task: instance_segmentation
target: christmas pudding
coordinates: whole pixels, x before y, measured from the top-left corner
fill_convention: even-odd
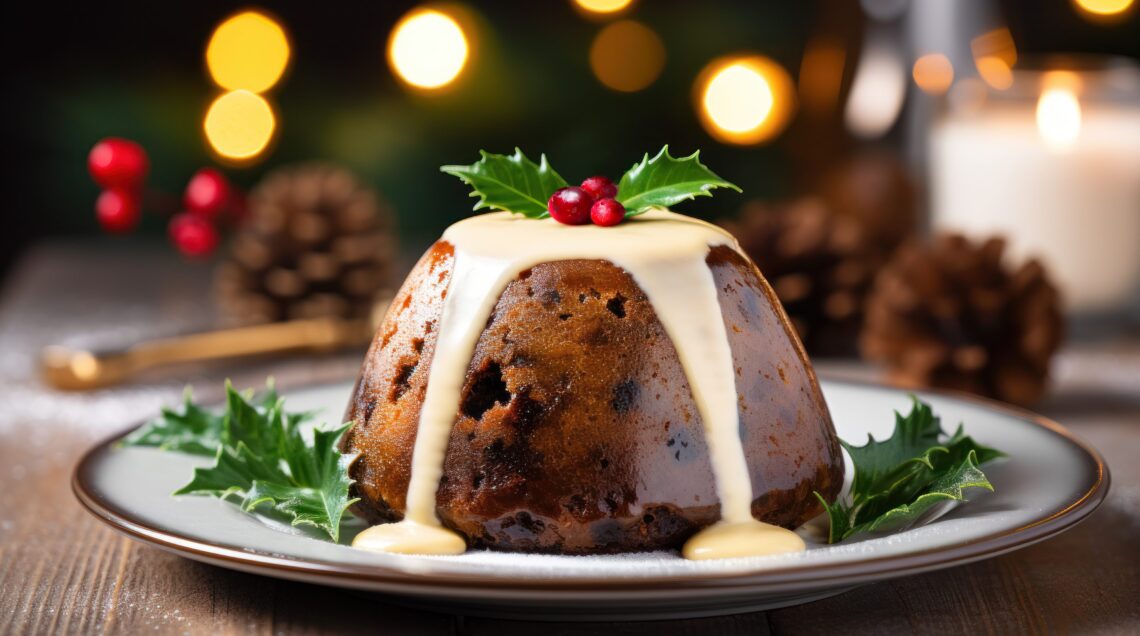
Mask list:
[[[844,460],[812,368],[779,303],[757,269],[726,231],[665,208],[718,187],[732,187],[691,157],[678,160],[663,152],[634,166],[616,186],[600,177],[570,188],[544,159],[537,166],[522,156],[485,155],[477,165],[444,167],[474,186],[481,206],[507,210],[474,216],[450,227],[419,261],[396,296],[365,358],[345,419],[356,422],[342,441],[343,451],[358,454],[351,470],[357,514],[377,524],[357,536],[354,546],[381,551],[436,554],[459,553],[470,547],[570,555],[678,549],[688,558],[715,558],[802,550],[804,541],[791,530],[822,511],[813,491],[832,501],[841,487]]]

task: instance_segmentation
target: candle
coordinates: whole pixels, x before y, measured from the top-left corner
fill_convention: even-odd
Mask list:
[[[999,96],[968,112],[950,113],[934,127],[930,137],[930,177],[932,224],[936,230],[956,231],[976,236],[1000,234],[1008,239],[1010,254],[1017,259],[1036,257],[1046,265],[1062,291],[1068,311],[1080,314],[1114,313],[1127,306],[1140,292],[1140,100],[1136,83],[1123,86],[1132,98],[1111,99],[1096,88],[1105,82],[1097,71],[1037,73],[1015,72],[1015,81],[1035,87],[1035,94],[1012,99]],[[1121,77],[1135,82],[1137,76],[1118,73],[1113,76],[1113,91],[1119,93]]]

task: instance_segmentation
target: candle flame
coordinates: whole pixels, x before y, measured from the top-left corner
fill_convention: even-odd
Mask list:
[[[1036,121],[1039,133],[1047,144],[1055,148],[1065,148],[1071,146],[1079,135],[1081,127],[1081,105],[1074,90],[1064,87],[1053,87],[1044,89],[1038,101],[1036,111]]]

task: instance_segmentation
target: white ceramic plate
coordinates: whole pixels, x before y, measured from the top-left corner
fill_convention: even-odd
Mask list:
[[[920,393],[942,418],[944,429],[962,422],[977,441],[1006,451],[1011,457],[985,466],[996,492],[972,491],[971,503],[945,512],[940,518],[901,533],[826,546],[812,539],[806,554],[692,562],[671,553],[578,557],[471,552],[461,556],[439,557],[375,554],[337,545],[264,518],[242,514],[235,505],[210,498],[170,496],[204,460],[145,448],[116,448],[112,439],[92,449],[78,464],[72,484],[80,501],[94,514],[127,535],[196,560],[265,575],[390,594],[405,603],[468,614],[570,620],[615,620],[717,615],[786,606],[832,595],[861,584],[967,563],[1020,548],[1062,532],[1090,514],[1105,497],[1110,477],[1097,451],[1045,418],[991,402],[936,393]],[[824,381],[823,389],[840,437],[853,441],[890,435],[894,412],[910,408],[907,393],[887,387]],[[342,413],[352,386],[343,384],[294,391],[287,396],[290,409],[321,409],[333,421]]]

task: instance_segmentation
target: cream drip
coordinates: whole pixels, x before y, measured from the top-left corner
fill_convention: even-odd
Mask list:
[[[374,526],[359,535],[352,545],[371,550],[406,553],[451,554],[462,552],[463,539],[442,527],[435,512],[437,487],[442,476],[445,455],[467,371],[478,340],[503,290],[525,270],[545,262],[576,259],[604,259],[627,271],[646,294],[677,352],[702,420],[723,520],[692,537],[683,550],[684,557],[694,559],[755,555],[801,550],[805,547],[798,535],[782,528],[755,521],[751,515],[752,487],[739,430],[734,366],[713,276],[705,261],[711,247],[727,246],[740,251],[734,237],[714,225],[658,208],[613,227],[563,225],[551,219],[531,220],[503,212],[475,216],[450,226],[442,238],[454,246],[455,262],[441,317],[415,444],[404,522]]]

